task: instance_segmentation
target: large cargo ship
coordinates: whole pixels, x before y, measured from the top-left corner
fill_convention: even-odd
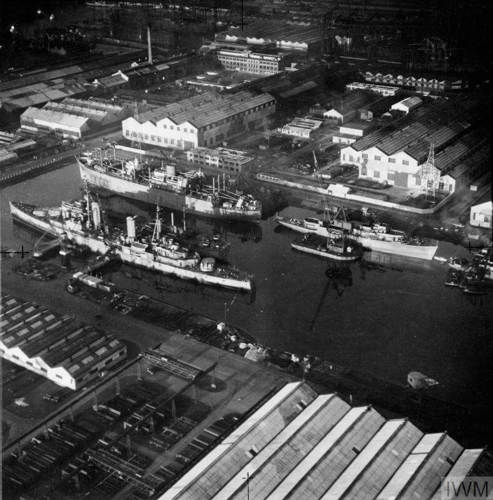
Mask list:
[[[281,225],[297,232],[304,233],[310,233],[325,237],[329,237],[335,226],[339,228],[344,229],[348,236],[362,245],[366,249],[420,259],[431,260],[437,251],[438,245],[437,241],[430,241],[409,237],[405,232],[394,230],[382,224],[374,224],[368,225],[337,220],[323,221],[316,218],[310,218],[300,219],[277,216],[277,222]]]
[[[123,161],[103,155],[103,151],[85,153],[77,158],[82,180],[86,181],[92,186],[132,199],[168,208],[181,210],[185,209],[189,213],[209,217],[236,220],[259,220],[262,213],[261,203],[251,195],[239,192],[233,192],[226,189],[225,178],[221,184],[221,178],[213,179],[212,185],[205,185],[203,174],[199,171],[194,171],[183,173],[178,173],[174,165],[159,166],[155,167],[143,164],[138,158]]]
[[[161,235],[162,228],[158,210],[153,235],[144,239],[137,234],[134,217],[127,217],[127,230],[126,235],[119,228],[113,228],[110,233],[102,226],[100,206],[86,195],[84,199],[73,202],[63,202],[60,208],[43,209],[32,205],[16,202],[9,202],[12,216],[22,222],[42,232],[56,236],[63,242],[88,247],[92,252],[103,255],[112,254],[120,258],[122,262],[179,278],[195,281],[199,283],[239,290],[252,291],[253,286],[252,276],[228,266],[219,266],[213,258],[200,258],[199,254],[178,243],[173,235]]]

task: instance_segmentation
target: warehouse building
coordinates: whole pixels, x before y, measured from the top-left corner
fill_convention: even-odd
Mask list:
[[[187,150],[193,148],[215,146],[230,138],[249,131],[266,126],[267,118],[275,112],[275,99],[269,94],[254,95],[246,90],[231,94],[217,94],[213,92],[209,92],[194,96],[147,112],[135,117],[128,118],[122,122],[122,132],[124,137],[130,140],[158,146]]]
[[[335,394],[319,395],[305,383],[293,382],[285,385],[264,403],[160,496],[160,500],[194,500],[246,498],[278,500],[288,498],[305,499],[314,498],[329,499],[348,498],[365,500],[369,498],[416,498],[425,499],[440,498],[440,487],[442,480],[453,476],[458,483],[474,471],[481,470],[485,476],[491,468],[491,461],[484,449],[465,449],[445,432],[425,434],[407,419],[401,418],[388,420],[370,406],[352,407]]]
[[[70,98],[66,98],[61,102],[48,102],[41,108],[29,107],[21,116],[21,129],[25,131],[34,132],[52,131],[65,137],[80,138],[93,126],[102,126],[121,120],[129,115],[129,108],[116,105],[101,99],[92,98],[87,100]]]
[[[188,162],[207,168],[219,171],[239,174],[245,170],[252,160],[252,157],[250,157],[243,151],[236,150],[220,147],[215,149],[207,148],[197,148],[186,151],[186,157]]]
[[[223,67],[227,70],[249,73],[266,76],[275,74],[283,70],[283,65],[285,61],[285,57],[280,53],[269,53],[255,52],[251,50],[222,49],[217,51],[217,56]]]
[[[61,386],[75,390],[100,374],[126,358],[127,352],[126,346],[112,337],[90,326],[77,325],[72,317],[58,315],[37,304],[23,301],[6,294],[1,294],[0,336],[0,353],[1,357],[38,374]]]
[[[283,134],[302,138],[309,139],[313,131],[318,129],[322,125],[323,121],[309,118],[298,118],[298,117],[293,120],[287,124],[282,127],[281,132]]]
[[[394,111],[398,111],[407,114],[414,109],[422,104],[422,100],[417,96],[413,96],[404,99],[392,105],[390,109]]]
[[[29,107],[42,105],[50,101],[59,100],[68,97],[82,96],[87,93],[87,88],[81,83],[69,80],[65,81],[61,78],[53,81],[35,83],[22,87],[17,87],[0,92],[0,101],[2,108],[10,112],[18,110],[20,111]]]
[[[21,130],[32,133],[47,132],[55,132],[63,137],[67,137],[79,139],[89,130],[89,119],[88,117],[71,114],[65,112],[33,107],[29,107],[21,116]]]
[[[467,120],[468,114],[459,106],[452,106],[445,102],[419,108],[410,115],[387,126],[370,133],[340,151],[340,163],[358,165],[359,177],[369,179],[403,188],[420,189],[434,188],[436,190],[450,193],[456,190],[456,182],[446,169],[446,165],[437,160],[433,169],[425,173],[423,168],[427,160],[431,143],[434,148],[435,159],[439,160],[440,156],[444,150],[467,139],[467,133],[471,128],[471,123]]]
[[[356,90],[334,99],[338,101],[337,104],[333,104],[328,110],[323,113],[324,118],[339,124],[343,124],[355,119],[358,115],[359,109],[372,103],[377,101],[382,98],[377,94],[366,91]]]

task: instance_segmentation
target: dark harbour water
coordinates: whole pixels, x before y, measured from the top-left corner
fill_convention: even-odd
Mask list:
[[[279,230],[272,219],[255,224],[225,224],[189,219],[188,224],[208,233],[222,231],[231,243],[229,259],[233,264],[254,274],[257,288],[253,303],[248,296],[191,284],[168,278],[160,278],[162,298],[171,303],[223,320],[225,313],[228,321],[245,329],[263,344],[301,354],[308,352],[404,385],[408,371],[417,370],[439,381],[440,385],[432,390],[438,397],[468,406],[474,406],[490,397],[493,378],[492,361],[493,347],[493,290],[485,297],[468,297],[456,289],[449,289],[443,285],[447,267],[434,261],[423,263],[381,254],[367,254],[364,261],[347,266],[343,279],[327,278],[326,271],[330,265],[326,261],[292,251],[289,245],[296,235],[286,230]],[[72,165],[1,190],[1,246],[30,248],[38,236],[12,224],[8,208],[8,200],[18,200],[44,205],[57,205],[61,200],[80,197],[80,179],[76,166]],[[132,288],[155,291],[156,276],[142,271],[133,273],[137,278],[129,278],[128,269],[114,273],[110,279]],[[136,213],[145,216],[147,211],[125,200],[117,198],[110,202],[111,208],[124,214]],[[468,255],[467,250],[448,243],[440,243],[438,255]],[[306,209],[289,207],[282,212],[297,217],[314,213]]]

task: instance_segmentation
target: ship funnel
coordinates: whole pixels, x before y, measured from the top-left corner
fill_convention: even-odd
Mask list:
[[[127,234],[128,238],[132,240],[135,239],[136,233],[135,223],[135,219],[133,217],[129,216],[126,218],[127,226]]]
[[[149,64],[153,64],[152,52],[151,39],[151,32],[150,25],[148,25],[147,30],[147,34],[148,54],[148,62]]]
[[[93,201],[91,206],[92,212],[92,216],[94,227],[95,229],[99,229],[101,226],[101,212],[100,208],[99,203]]]

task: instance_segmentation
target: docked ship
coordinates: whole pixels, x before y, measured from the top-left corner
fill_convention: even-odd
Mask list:
[[[344,262],[351,262],[360,258],[363,254],[361,246],[355,242],[348,239],[342,234],[337,235],[333,233],[330,237],[323,237],[312,234],[306,234],[302,237],[294,241],[291,245],[292,248],[301,252],[306,253],[333,260]]]
[[[236,220],[256,220],[260,219],[262,212],[261,202],[251,195],[226,189],[225,179],[213,179],[212,185],[206,185],[201,171],[196,170],[178,174],[174,165],[159,166],[155,167],[144,164],[137,158],[130,160],[118,160],[114,157],[103,157],[102,152],[85,152],[77,159],[81,178],[94,187],[132,199],[172,209],[185,210],[189,213],[209,217]]]
[[[417,238],[412,238],[404,232],[392,229],[383,224],[374,224],[368,225],[357,223],[349,222],[335,218],[328,221],[323,221],[316,218],[309,217],[304,219],[300,219],[278,216],[276,220],[281,225],[297,232],[304,233],[310,233],[325,237],[329,237],[334,228],[342,229],[348,236],[359,243],[366,249],[420,259],[431,260],[437,251],[438,245],[437,241],[429,241]]]
[[[35,206],[17,202],[9,202],[12,217],[42,232],[56,236],[63,243],[88,247],[92,252],[103,255],[113,255],[120,258],[123,263],[141,267],[149,270],[208,285],[213,285],[238,290],[253,291],[253,279],[251,275],[228,266],[219,266],[212,257],[200,258],[198,253],[179,243],[174,235],[162,234],[162,226],[158,208],[152,236],[144,237],[137,235],[135,217],[127,217],[127,230],[125,235],[120,228],[103,229],[101,209],[98,202],[92,201],[88,193],[83,200],[62,203],[60,208],[41,209]]]

